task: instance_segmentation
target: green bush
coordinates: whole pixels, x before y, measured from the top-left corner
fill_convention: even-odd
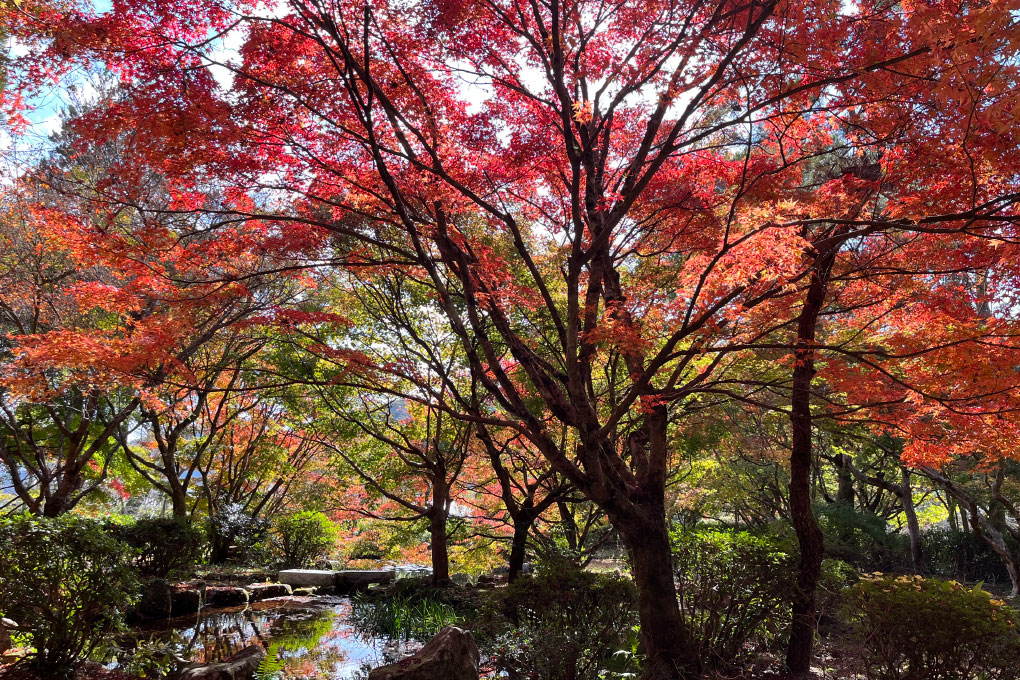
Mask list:
[[[271,543],[283,566],[290,568],[314,566],[316,562],[327,557],[336,545],[338,532],[334,524],[321,512],[304,511],[282,516],[275,521],[271,533]]]
[[[122,628],[124,612],[134,600],[138,584],[131,564],[133,551],[94,522],[70,516],[51,519],[23,515],[0,520],[0,612],[14,619],[30,637],[34,649],[20,664],[44,678],[71,677],[78,666],[109,640],[111,635]]]
[[[747,532],[701,530],[675,533],[672,538],[674,546],[674,563],[682,619],[699,651],[699,657],[707,668],[722,668],[740,661],[746,656],[779,643],[789,617],[789,600],[794,586],[795,560],[772,540],[755,536]]]
[[[882,569],[909,568],[910,560],[906,537],[891,531],[883,519],[872,513],[859,511],[847,503],[829,503],[816,506],[815,511],[819,526],[823,533],[826,556],[849,563],[861,569]]]
[[[971,531],[962,531],[939,527],[933,527],[921,532],[921,542],[926,570],[938,576],[969,581],[980,581],[988,583],[1009,583],[1009,575],[1002,560],[986,541]],[[1012,536],[1005,532],[1004,540],[1012,553],[1017,554],[1017,545]]]
[[[134,563],[141,577],[163,579],[173,576],[185,576],[190,569],[202,561],[207,546],[205,534],[201,529],[185,521],[172,518],[143,518],[127,524],[112,526],[111,530],[115,536],[133,548],[137,552]]]
[[[347,550],[347,558],[351,560],[371,559],[381,559],[386,551],[373,537],[362,536],[355,539],[349,546]]]
[[[836,559],[824,559],[821,565],[821,571],[816,594],[816,605],[820,615],[819,632],[823,633],[834,625],[838,625],[842,622],[838,615],[842,606],[844,592],[858,581],[861,573],[851,564]]]
[[[633,669],[634,658],[632,654],[636,643],[636,594],[630,581],[614,575],[585,572],[574,567],[558,565],[541,565],[535,577],[522,577],[505,588],[495,590],[484,604],[475,628],[495,670],[512,680],[535,678],[546,680],[583,680],[603,677],[608,673]]]
[[[853,639],[860,647],[861,672],[870,680],[1014,680],[1020,676],[1020,636],[1017,631],[1016,613],[1001,600],[996,599],[979,586],[965,587],[956,582],[910,576],[896,576],[874,573],[866,576],[846,592],[843,611],[853,627]]]
[[[210,518],[210,536],[211,550],[210,561],[216,564],[224,563],[231,558],[245,564],[265,561],[270,525],[269,520],[251,515],[240,503],[226,504],[217,514]]]

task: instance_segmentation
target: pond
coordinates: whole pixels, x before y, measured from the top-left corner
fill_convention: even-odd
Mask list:
[[[250,644],[259,644],[267,650],[267,657],[261,665],[257,680],[347,680],[366,677],[368,668],[395,661],[420,645],[371,636],[356,629],[351,620],[351,603],[347,598],[321,597],[291,597],[268,600],[245,607],[204,610],[194,615],[169,619],[158,624],[136,628],[131,636],[134,644],[165,643],[182,659],[205,663],[222,661]]]

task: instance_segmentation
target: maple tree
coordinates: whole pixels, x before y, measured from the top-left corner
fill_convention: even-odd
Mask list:
[[[463,351],[441,324],[434,323],[429,306],[423,303],[422,288],[402,275],[362,277],[339,275],[337,291],[322,285],[332,307],[357,311],[356,317],[321,314],[309,315],[317,323],[303,322],[286,348],[297,351],[286,356],[278,371],[311,388],[305,407],[309,437],[333,452],[342,477],[353,477],[365,492],[340,501],[341,509],[375,519],[399,522],[425,521],[428,527],[433,583],[450,581],[448,541],[452,508],[464,486],[476,445],[473,426],[451,415],[451,394],[464,389]],[[358,347],[357,353],[343,348],[345,344]]]
[[[153,486],[169,497],[173,516],[184,519],[192,515],[197,504],[189,499],[189,487],[198,477],[199,470],[208,468],[211,448],[219,442],[218,434],[234,420],[245,416],[259,404],[256,400],[248,399],[239,405],[232,390],[253,389],[244,379],[245,362],[262,348],[263,342],[235,331],[220,334],[215,345],[204,347],[187,362],[189,381],[182,386],[166,382],[156,390],[157,400],[139,406],[134,419],[129,419],[116,430],[115,437],[132,468]]]
[[[477,436],[489,458],[486,473],[494,477],[494,481],[479,487],[491,499],[498,500],[494,507],[483,515],[489,522],[501,520],[510,527],[510,551],[508,557],[508,579],[511,583],[521,574],[524,566],[529,535],[537,526],[541,517],[554,507],[561,510],[563,522],[573,520],[573,515],[566,507],[571,486],[556,475],[543,458],[515,431],[492,433],[486,426],[478,426]],[[577,551],[576,531],[571,533],[568,547]],[[475,501],[476,507],[484,504]]]
[[[0,306],[5,333],[3,349],[8,378],[15,378],[15,385],[29,383],[22,392],[5,385],[2,395],[0,457],[15,493],[31,512],[53,516],[67,510],[103,481],[109,460],[107,444],[113,428],[100,425],[102,416],[114,423],[125,417],[138,404],[130,395],[101,392],[73,381],[63,382],[64,375],[50,374],[44,384],[24,379],[33,375],[27,370],[10,370],[19,345],[12,336],[35,338],[61,325],[87,322],[87,314],[76,307],[66,289],[80,281],[80,272],[65,252],[54,247],[52,235],[48,234],[25,202],[10,194],[5,196],[2,238],[5,246],[2,268],[4,294]],[[103,461],[96,471],[88,466],[96,459]]]
[[[123,178],[152,167],[179,193],[167,211],[206,215],[210,231],[244,225],[266,242],[315,251],[328,243],[329,267],[402,271],[429,290],[434,310],[460,347],[474,387],[434,404],[463,423],[512,429],[611,520],[631,555],[648,677],[671,677],[700,667],[676,606],[665,515],[671,439],[707,401],[732,399],[754,404],[763,388],[784,393],[792,427],[790,504],[802,557],[788,662],[794,672],[809,668],[821,537],[809,507],[813,421],[819,416],[864,419],[908,434],[907,460],[946,461],[978,442],[1006,456],[1009,414],[1017,397],[1012,299],[1017,180],[1016,4],[658,0],[646,4],[587,0],[389,3],[300,0],[268,7],[247,2],[135,0],[97,17],[84,9],[56,16],[48,59],[102,59],[130,85],[130,97],[79,121],[86,138],[131,137],[116,170]],[[773,387],[732,368],[755,351],[787,362],[789,376]],[[244,42],[233,61],[218,56],[215,36],[242,30]],[[136,203],[113,181],[102,192],[110,205]],[[989,285],[963,288],[958,277],[993,271]],[[336,359],[362,371],[364,354],[346,350]],[[415,373],[389,364],[378,369],[406,380]],[[212,187],[229,201],[211,206],[204,198]],[[222,88],[209,65],[230,76]],[[298,266],[323,266],[314,256]]]
[[[132,192],[133,204],[112,207],[99,196],[124,139],[115,138],[76,149],[82,135],[71,128],[55,138],[55,145],[42,162],[17,181],[4,195],[4,237],[7,247],[2,273],[6,286],[0,306],[4,335],[2,377],[5,437],[0,455],[20,499],[31,511],[52,516],[66,512],[104,482],[114,457],[115,441],[136,409],[150,415],[164,408],[178,408],[180,404],[160,404],[159,387],[194,383],[203,353],[226,332],[275,307],[290,294],[289,279],[260,278],[248,284],[222,281],[221,276],[256,271],[268,259],[251,249],[241,229],[212,241],[195,234],[197,220],[165,212],[175,196],[153,171],[139,168],[130,181],[118,177],[120,189]],[[175,452],[163,451],[165,476],[173,476]],[[111,98],[102,98],[94,110],[111,105]],[[168,490],[182,492],[175,476]]]
[[[317,481],[321,473],[318,467],[322,460],[322,449],[311,440],[300,426],[287,417],[286,399],[267,390],[239,391],[222,396],[223,403],[209,408],[209,416],[196,420],[204,450],[197,467],[200,494],[204,501],[204,509],[213,523],[211,560],[216,563],[226,562],[239,523],[256,528],[267,523],[273,515],[287,508],[297,488]]]

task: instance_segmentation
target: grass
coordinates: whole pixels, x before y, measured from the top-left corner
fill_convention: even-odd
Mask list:
[[[419,593],[408,595],[396,595],[384,598],[372,599],[362,596],[354,598],[352,602],[352,621],[358,628],[373,634],[401,640],[426,640],[433,636],[446,626],[458,624],[462,620],[452,605]]]

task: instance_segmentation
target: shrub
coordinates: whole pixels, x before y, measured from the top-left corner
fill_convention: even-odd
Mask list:
[[[231,548],[235,548],[237,553],[233,556],[244,564],[262,560],[265,556],[270,524],[268,520],[251,515],[241,504],[231,503],[223,507],[219,513],[210,518],[210,538],[212,545],[211,561],[215,563],[225,562],[231,555]]]
[[[199,528],[185,521],[172,518],[143,518],[124,525],[114,525],[111,529],[115,536],[133,548],[137,554],[133,563],[142,577],[164,579],[168,577],[184,575],[193,567],[201,562],[206,548],[205,533]]]
[[[861,672],[870,680],[1005,680],[1020,677],[1020,636],[1017,631],[1016,613],[1001,600],[996,599],[978,586],[967,588],[956,582],[910,576],[894,576],[875,573],[863,576],[861,581],[847,591],[843,611],[852,624],[855,643],[860,645]]]
[[[623,656],[620,651],[633,651],[636,638],[635,592],[632,584],[619,576],[586,572],[569,565],[541,565],[535,577],[522,577],[506,587],[493,592],[480,613],[477,630],[496,671],[507,675],[511,680],[536,677],[546,680],[582,680],[603,677],[607,671],[617,670]],[[633,663],[633,656],[623,660]]]
[[[824,559],[821,565],[821,570],[816,594],[817,600],[817,606],[820,616],[819,631],[841,623],[838,614],[842,605],[844,592],[858,581],[861,573],[851,564],[836,559]]]
[[[378,540],[370,536],[360,536],[351,543],[347,551],[349,560],[359,560],[363,559],[374,560],[382,558],[386,551],[380,544]]]
[[[788,618],[790,596],[793,588],[794,560],[772,540],[754,536],[746,532],[701,530],[674,534],[674,565],[678,586],[681,616],[706,667],[717,668],[733,664],[749,654],[776,644]]]
[[[68,677],[122,626],[124,612],[134,600],[137,582],[131,566],[132,550],[93,522],[70,516],[51,519],[22,515],[0,521],[0,611],[13,618],[30,636],[34,651],[21,662],[42,678]]]
[[[304,511],[282,516],[274,523],[271,534],[271,544],[284,566],[289,568],[311,566],[321,559],[326,558],[335,546],[338,532],[334,524],[321,512]]]
[[[1009,583],[1009,576],[1004,564],[998,554],[979,536],[970,531],[962,531],[939,527],[932,527],[921,533],[922,548],[926,569],[939,576],[969,581],[979,581],[994,583]],[[1004,539],[1013,554],[1017,554],[1017,545],[1012,536],[1006,533]]]
[[[859,511],[848,503],[829,503],[816,506],[817,520],[824,537],[825,554],[831,558],[847,562],[861,569],[908,567],[910,563],[906,537],[890,531],[886,521],[872,513]]]

